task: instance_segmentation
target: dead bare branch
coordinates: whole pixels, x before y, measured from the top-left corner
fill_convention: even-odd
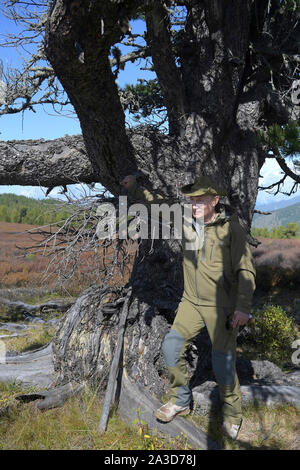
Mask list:
[[[47,257],[49,261],[45,270],[41,275],[41,282],[48,283],[54,279],[56,286],[67,286],[70,281],[79,276],[84,276],[86,284],[89,280],[91,285],[101,282],[107,285],[114,283],[117,278],[129,276],[137,244],[135,240],[123,240],[118,238],[118,234],[111,238],[100,240],[97,234],[97,225],[100,219],[97,215],[97,209],[100,203],[111,202],[115,200],[107,196],[104,188],[101,193],[90,195],[86,194],[82,197],[73,198],[67,194],[67,202],[61,201],[52,209],[56,212],[63,209],[68,210],[70,215],[64,220],[43,227],[27,230],[23,233],[32,236],[32,245],[24,247],[19,246],[20,252],[25,257],[29,252]]]
[[[284,183],[286,178],[287,178],[287,175],[284,175],[280,180],[270,185],[265,187],[261,186],[258,187],[259,190],[269,190],[275,188],[277,185],[277,191],[274,193],[277,194],[279,192],[280,188],[283,184]]]
[[[284,158],[280,156],[277,156],[276,159],[277,162],[286,175],[293,179],[298,185],[300,182],[300,175],[293,172],[290,168],[286,163]]]
[[[261,211],[256,209],[255,208],[254,213],[255,213],[263,215],[269,215],[273,213],[271,212]]]

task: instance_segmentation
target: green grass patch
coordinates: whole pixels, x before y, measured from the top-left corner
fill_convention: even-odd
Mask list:
[[[110,415],[107,430],[103,435],[97,431],[103,402],[94,391],[87,389],[81,395],[68,400],[63,407],[42,412],[38,410],[34,402],[11,406],[9,411],[0,416],[0,449],[15,450],[81,450],[85,449],[94,450],[139,450],[182,449],[187,448],[183,437],[170,441],[150,434],[144,423],[140,420],[137,412],[137,421],[130,426],[123,423],[113,410]],[[11,393],[13,397],[19,389],[12,385]]]
[[[2,341],[4,341],[7,351],[13,351],[21,353],[41,348],[50,342],[54,336],[55,330],[52,326],[45,324],[39,324],[25,330],[20,330],[20,334],[26,334],[23,336],[2,338]],[[0,330],[5,334],[9,334],[9,332],[4,330]]]

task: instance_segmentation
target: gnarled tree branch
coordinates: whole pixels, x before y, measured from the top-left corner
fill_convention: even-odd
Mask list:
[[[276,156],[276,160],[279,165],[284,172],[286,176],[288,176],[293,179],[296,183],[300,183],[300,175],[293,172],[286,163],[283,157],[278,156],[277,158]]]
[[[87,156],[83,140],[81,136],[72,136],[49,141],[39,140],[17,141],[0,142],[0,184],[5,185],[9,184],[30,185],[49,187],[78,183],[90,183],[99,181],[99,175],[93,168]]]
[[[183,131],[185,126],[186,116],[184,89],[181,76],[175,60],[172,48],[170,32],[170,23],[169,16],[164,6],[158,2],[146,13],[147,34],[146,40],[150,48],[154,66],[163,94],[165,98],[169,121],[170,134],[183,135]]]

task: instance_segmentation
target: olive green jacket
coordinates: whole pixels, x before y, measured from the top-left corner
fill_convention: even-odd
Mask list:
[[[256,273],[250,248],[247,239],[247,234],[240,224],[236,215],[227,216],[224,211],[219,213],[213,223],[205,224],[203,228],[203,233],[196,231],[195,221],[183,216],[182,244],[183,256],[184,290],[183,297],[199,305],[226,307],[246,313],[250,313],[253,295],[255,288],[255,279]],[[152,203],[162,203],[162,196],[153,194],[136,186],[130,193],[133,199]]]

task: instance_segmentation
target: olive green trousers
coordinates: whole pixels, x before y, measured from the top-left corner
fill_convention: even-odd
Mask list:
[[[171,401],[181,406],[186,406],[190,404],[192,394],[189,385],[189,378],[185,356],[186,348],[199,333],[202,328],[206,325],[212,344],[212,364],[215,377],[218,384],[220,398],[223,405],[223,420],[235,424],[239,424],[242,416],[241,409],[241,397],[240,388],[235,366],[236,358],[236,341],[238,328],[233,329],[231,325],[233,312],[231,309],[213,306],[205,306],[197,305],[183,298],[178,306],[176,316],[171,329],[165,337],[162,347],[164,358],[169,371],[171,385],[169,395]]]

